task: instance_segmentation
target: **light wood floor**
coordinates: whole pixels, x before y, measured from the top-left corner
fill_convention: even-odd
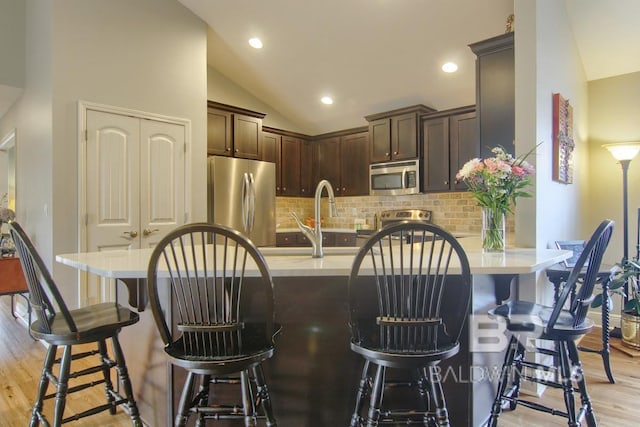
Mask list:
[[[0,393],[0,427],[22,427],[27,426],[45,351],[44,347],[30,338],[23,323],[14,320],[10,313],[10,296],[0,297],[0,382],[2,389]],[[587,373],[587,382],[600,427],[622,427],[639,425],[640,415],[640,358],[630,357],[612,348],[612,368],[616,381],[615,385],[609,384],[603,369],[600,355],[581,352],[581,359]],[[554,426],[566,426],[566,421],[562,418],[545,414],[519,406],[515,411],[505,412],[500,418],[499,426],[504,427],[519,427],[535,425]],[[105,413],[93,416],[68,425],[73,426],[97,426],[118,427],[131,425],[128,416],[120,410],[114,417]],[[91,400],[102,404],[105,395],[99,386],[92,391],[78,394],[83,398],[71,397],[67,404],[67,412],[81,412]],[[553,402],[561,408],[563,405],[562,396],[555,390],[548,390],[540,401]],[[585,338],[582,344],[599,344],[599,331]],[[304,427],[302,426],[281,426],[285,427]]]

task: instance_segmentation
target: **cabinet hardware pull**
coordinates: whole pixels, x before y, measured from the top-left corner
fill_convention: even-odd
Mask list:
[[[130,231],[126,231],[122,233],[126,235],[127,235],[131,238],[136,238],[138,236],[138,232],[136,230],[132,230]]]

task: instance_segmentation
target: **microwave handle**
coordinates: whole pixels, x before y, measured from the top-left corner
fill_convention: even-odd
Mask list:
[[[402,188],[405,189],[406,189],[408,185],[407,178],[407,170],[405,167],[402,172],[401,181],[402,179]]]

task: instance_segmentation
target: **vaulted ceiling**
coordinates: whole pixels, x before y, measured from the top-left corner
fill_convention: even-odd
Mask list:
[[[504,33],[507,18],[513,11],[513,0],[268,0],[178,0],[209,24],[208,64],[299,126],[299,131],[315,134],[367,124],[364,115],[420,103],[441,110],[475,103],[475,57],[467,45]],[[597,79],[640,70],[640,27],[635,20],[640,14],[640,2],[636,0],[565,0],[569,17],[588,80]],[[459,64],[458,73],[444,74],[439,67],[448,60]],[[264,49],[255,50],[246,43],[250,37],[260,37],[264,43]],[[331,106],[320,104],[323,95],[332,95],[335,101]]]

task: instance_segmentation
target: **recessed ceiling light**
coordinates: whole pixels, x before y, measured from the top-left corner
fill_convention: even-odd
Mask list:
[[[329,96],[324,96],[321,98],[321,102],[324,104],[329,105],[333,104],[333,98]]]
[[[258,38],[254,38],[256,37],[249,39],[249,41],[248,41],[251,46],[257,49],[261,49],[263,46],[263,45],[262,41]]]
[[[457,71],[458,69],[458,65],[452,62],[448,62],[443,65],[442,66],[442,70],[447,73],[452,73]]]

